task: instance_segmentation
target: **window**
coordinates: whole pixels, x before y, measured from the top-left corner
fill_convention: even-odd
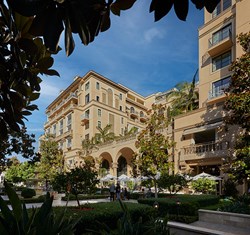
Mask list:
[[[101,109],[98,109],[98,117],[101,117]]]
[[[122,106],[121,105],[119,109],[120,109],[121,112],[122,110]]]
[[[101,127],[101,121],[98,121],[98,125],[97,125],[100,129]]]
[[[67,138],[67,148],[71,148],[72,146],[72,139],[71,138]]]
[[[135,113],[135,111],[134,107],[131,107],[130,110],[131,113]]]
[[[85,104],[89,103],[90,101],[90,95],[88,93],[85,97]]]
[[[63,149],[63,142],[61,140],[58,144],[58,147],[60,150]]]
[[[86,134],[85,136],[85,140],[89,140],[89,134]]]
[[[99,82],[96,82],[96,89],[99,90],[100,89],[100,85]]]
[[[221,0],[218,4],[216,8],[215,9],[212,14],[212,18],[216,17],[218,15],[223,11],[224,11],[229,8],[232,4],[232,0]]]
[[[215,71],[224,67],[230,64],[231,62],[231,51],[227,52],[219,56],[212,59],[212,71]]]
[[[144,115],[143,111],[140,111],[140,117],[144,117]]]
[[[90,114],[90,112],[91,111],[87,110],[85,112],[85,118],[89,118]]]
[[[124,135],[124,128],[121,128],[121,135]]]
[[[85,130],[89,129],[89,123],[88,121],[85,125]]]
[[[100,99],[99,96],[96,96],[96,100],[98,103]]]
[[[63,120],[60,120],[59,127],[59,135],[62,135],[63,133]]]
[[[212,98],[220,96],[224,94],[224,90],[227,89],[230,83],[230,78],[232,77],[228,76],[230,77],[227,77],[213,83],[212,86],[212,90],[210,96],[210,98]]]
[[[67,131],[71,130],[72,128],[72,116],[70,113],[67,117]]]
[[[86,92],[89,88],[89,83],[88,81],[85,85],[85,90]]]
[[[124,118],[122,116],[121,118],[121,124],[125,123],[124,122]]]
[[[208,46],[213,46],[217,44],[221,41],[229,37],[230,37],[231,29],[231,27],[232,29],[231,24],[229,24],[218,31],[214,33],[213,33],[212,37],[210,41],[210,45]]]
[[[54,124],[53,127],[52,134],[56,135],[56,124]]]
[[[122,99],[122,94],[120,92],[119,97],[121,101]]]

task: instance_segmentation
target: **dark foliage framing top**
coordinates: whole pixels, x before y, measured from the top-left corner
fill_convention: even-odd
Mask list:
[[[83,44],[87,45],[95,39],[99,32],[103,32],[109,29],[111,25],[110,12],[119,16],[122,10],[126,10],[132,7],[136,1],[136,0],[84,0],[8,0],[8,4],[17,12],[25,16],[35,16],[30,31],[35,36],[43,36],[46,47],[52,51],[56,51],[61,33],[65,30],[65,50],[68,57],[73,51],[75,46],[72,33],[78,34]],[[152,0],[149,11],[154,13],[155,22],[166,16],[173,6],[177,17],[181,20],[186,20],[189,6],[189,0]],[[205,7],[207,11],[211,13],[216,7],[220,0],[191,0],[198,10]]]

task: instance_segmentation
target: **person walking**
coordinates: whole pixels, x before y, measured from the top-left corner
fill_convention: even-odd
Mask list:
[[[115,189],[116,193],[116,199],[119,200],[120,199],[120,195],[121,189],[120,184],[118,181]]]
[[[115,186],[114,183],[112,183],[109,190],[110,194],[110,201],[114,201],[115,190]]]

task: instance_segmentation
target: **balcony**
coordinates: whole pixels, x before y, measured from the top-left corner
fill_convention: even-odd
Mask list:
[[[133,119],[138,118],[139,115],[137,111],[131,110],[130,111],[130,117]]]
[[[181,150],[181,156],[180,160],[182,161],[191,160],[200,159],[204,158],[225,157],[228,155],[229,143],[226,141],[219,141],[215,142],[211,142],[199,144],[195,144],[184,147]]]
[[[220,32],[215,36],[217,37],[213,37],[208,40],[208,52],[210,56],[213,56],[218,55],[224,51],[231,48],[233,44],[232,37],[232,35],[231,30],[228,30],[224,32]]]
[[[210,90],[208,96],[208,100],[210,100],[220,97],[225,96],[225,92],[224,91],[229,87],[229,83],[218,87],[215,88],[217,89],[214,89]]]
[[[84,125],[89,122],[89,114],[85,114],[87,113],[81,115],[81,121],[82,125]]]
[[[145,115],[140,115],[140,121],[144,123],[147,121],[147,116]]]

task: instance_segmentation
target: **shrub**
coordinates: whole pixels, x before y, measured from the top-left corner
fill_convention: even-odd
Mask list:
[[[250,210],[249,206],[244,203],[237,201],[230,204],[226,205],[225,205],[219,208],[220,211],[227,212],[237,213],[246,214],[250,214]]]
[[[33,208],[29,210],[29,214],[24,203],[23,206],[15,191],[6,183],[4,183],[6,192],[10,200],[10,203],[12,208],[10,209],[5,201],[0,197],[0,211],[1,209],[0,218],[0,228],[1,234],[53,234],[70,235],[74,235],[74,228],[79,219],[78,220],[66,219],[64,217],[64,211],[60,214],[54,214],[52,206],[53,198],[47,194],[46,200],[40,208]]]
[[[239,193],[237,189],[236,188],[236,184],[233,180],[229,179],[227,179],[224,183],[224,195],[228,197],[233,197],[235,198],[238,194]]]
[[[69,218],[73,217],[74,218],[81,218],[76,227],[75,235],[86,234],[90,230],[96,231],[99,227],[99,223],[104,224],[111,229],[117,229],[117,221],[123,216],[123,212],[120,205],[118,201],[115,202],[97,203],[84,205],[81,209],[78,207],[69,207],[66,212],[65,216]],[[147,205],[138,204],[126,202],[126,205],[130,214],[132,221],[136,222],[141,216],[143,224],[148,222],[155,212],[153,208]],[[54,210],[58,213],[65,209],[62,207],[55,207]]]
[[[24,198],[32,198],[32,197],[36,196],[36,193],[34,189],[28,188],[24,188],[21,192],[21,196]]]
[[[103,194],[99,195],[101,194],[97,195],[92,194],[90,195],[78,195],[77,198],[78,196],[78,200],[96,199],[108,198],[107,197],[107,195]],[[75,200],[76,200],[76,196],[75,195],[71,194],[67,195],[61,198],[61,200],[65,201],[70,200],[68,201]]]

